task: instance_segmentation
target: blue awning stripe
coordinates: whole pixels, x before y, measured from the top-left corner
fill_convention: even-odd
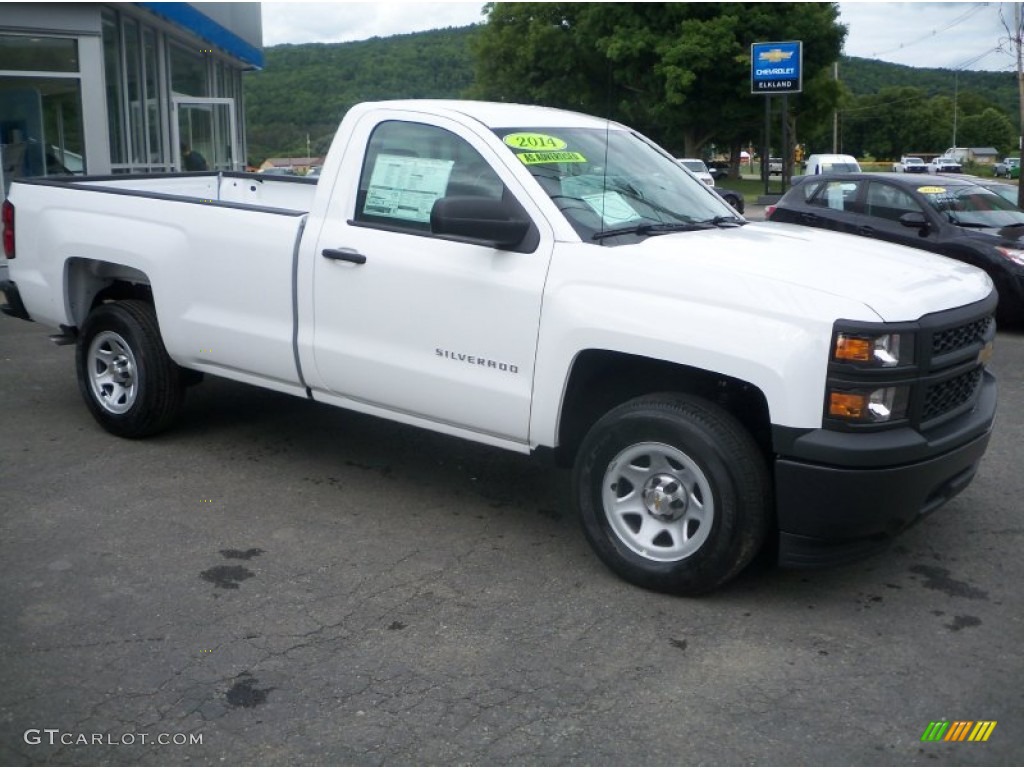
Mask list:
[[[261,49],[252,45],[204,14],[191,4],[182,2],[139,2],[138,5],[192,32],[204,40],[257,69],[262,69],[264,65],[264,57]]]

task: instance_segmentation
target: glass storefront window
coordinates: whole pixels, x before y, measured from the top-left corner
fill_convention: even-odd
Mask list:
[[[145,154],[145,118],[143,112],[141,61],[141,52],[139,40],[139,25],[133,20],[125,17],[123,29],[126,67],[125,68],[128,104],[130,139],[130,155],[132,164],[143,164],[147,162]]]
[[[51,175],[82,174],[85,170],[85,154],[80,81],[74,78],[0,77],[0,161],[2,165],[5,195],[12,180],[18,178]]]
[[[143,35],[143,44],[145,75],[145,99],[147,116],[148,136],[148,162],[157,164],[167,162],[164,156],[163,137],[163,125],[159,83],[157,44],[155,34],[151,29],[145,28]]]
[[[9,70],[47,72],[79,72],[78,44],[76,39],[23,35],[12,35],[0,34],[0,70]]]
[[[197,53],[192,52],[174,43],[170,47],[171,89],[174,94],[204,97],[210,95],[208,91],[207,64],[207,58]]]
[[[124,164],[127,160],[126,142],[124,133],[122,75],[120,39],[117,18],[113,13],[105,11],[102,18],[102,33],[108,124],[111,160],[112,164]]]

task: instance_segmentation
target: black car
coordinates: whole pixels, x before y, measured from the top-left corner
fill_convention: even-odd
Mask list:
[[[766,209],[766,218],[773,222],[784,222],[828,229],[887,241],[944,255],[979,267],[990,275],[1000,294],[999,315],[1000,321],[1024,322],[1024,212],[998,194],[967,179],[943,176],[884,173],[849,174],[823,174],[790,189],[777,204]]]
[[[716,187],[715,190],[722,198],[740,214],[744,214],[744,197],[738,193],[732,190]]]

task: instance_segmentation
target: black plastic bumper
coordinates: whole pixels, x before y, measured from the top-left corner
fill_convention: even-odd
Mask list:
[[[7,315],[21,319],[30,321],[31,319],[23,303],[15,283],[3,279],[0,283],[0,289],[6,297],[6,303],[0,305],[0,311]]]
[[[835,565],[856,560],[882,548],[897,534],[943,505],[966,487],[974,477],[989,441],[996,409],[996,382],[987,373],[976,408],[947,425],[934,441],[927,441],[918,433],[913,433],[928,446],[917,446],[915,461],[879,467],[879,457],[887,455],[876,440],[863,441],[864,435],[853,435],[817,430],[807,434],[807,445],[814,445],[818,437],[828,448],[829,464],[783,457],[776,461],[775,472],[779,535],[779,563],[788,567],[814,567]],[[907,436],[900,430],[870,436],[893,442],[893,456],[908,456]],[[846,443],[848,461],[836,463],[841,443]]]

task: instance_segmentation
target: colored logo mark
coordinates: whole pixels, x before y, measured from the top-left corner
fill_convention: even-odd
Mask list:
[[[964,741],[983,742],[988,740],[998,721],[931,721],[921,737],[921,742],[954,741],[960,742]]]
[[[778,48],[775,48],[759,52],[758,57],[759,61],[767,61],[773,63],[778,63],[784,61],[788,61],[794,55],[795,51],[792,50],[784,51]]]

